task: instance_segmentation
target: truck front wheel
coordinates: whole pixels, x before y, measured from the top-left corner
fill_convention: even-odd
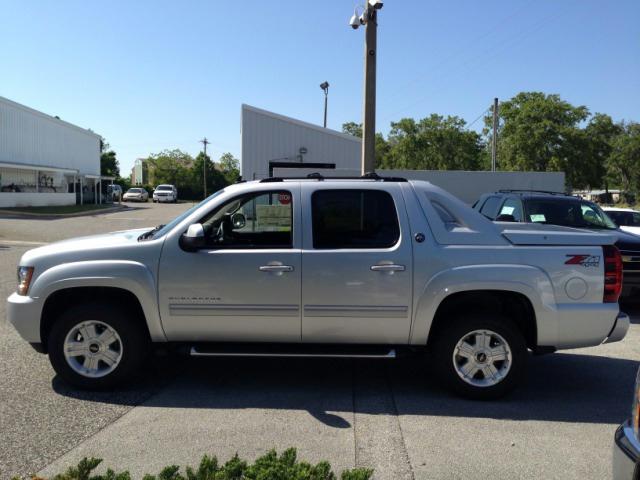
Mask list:
[[[60,315],[53,325],[48,338],[48,350],[51,364],[59,376],[68,383],[80,388],[94,390],[112,388],[125,382],[140,373],[149,349],[149,341],[147,333],[137,318],[124,310],[104,303],[92,303],[72,307]]]
[[[448,387],[460,395],[474,399],[495,399],[507,394],[515,387],[525,374],[527,355],[526,343],[522,334],[509,318],[499,315],[474,315],[455,318],[438,332],[434,344],[434,360],[439,376]]]

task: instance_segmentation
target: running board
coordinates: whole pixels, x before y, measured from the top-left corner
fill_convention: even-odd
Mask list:
[[[192,346],[189,351],[190,356],[197,357],[278,357],[301,358],[348,358],[381,359],[392,359],[396,358],[396,348],[381,347],[358,346],[342,347],[329,345],[324,347],[315,345],[306,348],[298,345],[294,347],[271,347],[267,346],[249,349],[236,347],[231,344],[218,347],[206,346],[198,347]]]

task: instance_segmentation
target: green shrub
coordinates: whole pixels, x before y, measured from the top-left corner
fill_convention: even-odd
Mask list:
[[[179,466],[173,465],[166,467],[156,475],[146,474],[142,480],[338,480],[329,463],[324,461],[314,465],[298,460],[296,450],[291,447],[278,456],[274,449],[257,459],[252,465],[240,459],[237,454],[221,466],[216,457],[204,456],[196,470],[188,466],[182,474]],[[92,471],[103,461],[96,458],[83,458],[76,467],[71,467],[64,473],[55,475],[51,480],[132,480],[128,471],[117,473],[110,468],[103,475],[91,475]],[[343,471],[340,480],[369,480],[373,473],[372,469],[357,468]],[[33,476],[33,480],[45,480]]]

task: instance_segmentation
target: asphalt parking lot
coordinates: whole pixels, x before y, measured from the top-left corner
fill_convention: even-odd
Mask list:
[[[428,365],[411,358],[396,361],[256,359],[201,360],[160,358],[151,363],[144,381],[134,387],[114,392],[86,393],[70,389],[56,378],[45,356],[37,354],[7,325],[4,302],[0,302],[0,479],[8,479],[15,474],[54,473],[85,456],[98,456],[117,468],[129,468],[134,475],[155,471],[168,463],[195,463],[203,453],[215,454],[224,460],[236,452],[251,459],[271,448],[298,447],[301,456],[312,461],[327,459],[338,469],[356,466],[374,466],[377,479],[519,478],[610,479],[612,438],[616,426],[629,415],[633,383],[640,358],[640,325],[635,321],[624,342],[530,358],[528,381],[510,397],[497,402],[471,402],[451,396],[434,382]],[[0,219],[0,292],[6,297],[15,287],[15,267],[22,252],[39,244],[75,236],[165,223],[190,205],[157,205],[149,203],[115,213],[63,219]]]

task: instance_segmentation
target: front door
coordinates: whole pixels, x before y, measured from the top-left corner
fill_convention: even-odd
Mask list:
[[[301,257],[298,232],[299,196],[294,188],[255,192],[230,199],[201,219],[205,233],[206,246],[195,252],[184,251],[177,245],[164,245],[159,274],[159,293],[163,326],[168,339],[174,341],[242,341],[299,342],[301,338],[300,288],[301,278]]]
[[[396,184],[375,185],[359,188],[325,188],[320,184],[304,184],[303,189],[303,200],[311,209],[311,217],[305,215],[304,244],[302,259],[302,301],[303,305],[302,338],[304,342],[408,344],[410,329],[412,289],[412,257],[408,223],[400,186]]]

